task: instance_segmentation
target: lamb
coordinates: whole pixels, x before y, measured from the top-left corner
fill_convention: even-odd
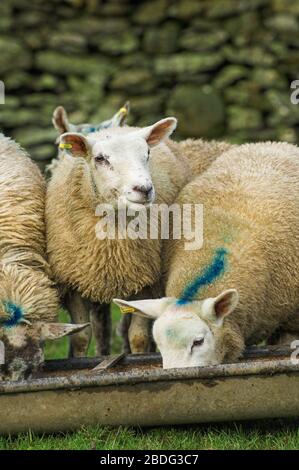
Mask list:
[[[1,352],[4,352],[5,360],[0,372],[0,379],[8,379],[15,380],[23,378],[36,371],[43,361],[42,345],[45,340],[58,338],[70,333],[81,330],[84,326],[54,323],[58,307],[58,300],[56,290],[50,277],[50,269],[45,257],[45,228],[44,217],[45,195],[45,183],[38,168],[15,142],[0,133],[0,195],[1,199],[0,216],[0,336]]]
[[[61,135],[67,132],[80,132],[84,135],[90,134],[102,129],[113,127],[123,126],[128,116],[130,109],[130,105],[128,100],[111,118],[100,123],[96,124],[85,123],[76,125],[70,122],[66,111],[63,106],[58,106],[54,111],[52,121],[54,128],[58,131],[59,135],[55,143],[59,144]],[[91,310],[92,317],[94,316],[99,317],[94,325],[102,347],[97,351],[101,355],[105,355],[109,354],[110,350],[111,324],[110,306],[106,304],[92,303],[87,304],[86,300],[83,307],[84,311],[88,308]],[[81,299],[74,298],[71,291],[63,289],[60,293],[63,305],[68,311],[81,309]],[[60,149],[58,145],[58,154],[47,167],[47,175],[51,176],[55,170],[60,159],[68,157],[67,153]],[[90,337],[90,329],[83,334]],[[70,354],[72,356],[73,352],[71,347]],[[96,312],[93,316],[92,312]]]
[[[202,366],[236,360],[243,352],[245,345],[257,344],[279,330],[287,334],[299,334],[299,328],[299,150],[297,146],[285,143],[262,143],[241,145],[224,153],[211,165],[207,171],[190,182],[181,192],[177,199],[178,204],[204,204],[204,247],[196,251],[184,251],[184,240],[169,240],[165,246],[163,262],[166,279],[166,298],[136,301],[114,300],[121,308],[154,319],[153,335],[162,355],[164,368]]]
[[[86,136],[78,133],[66,133],[61,136],[61,147],[73,158],[64,158],[60,160],[49,183],[46,204],[47,242],[49,259],[56,281],[60,284],[72,290],[68,307],[72,314],[73,319],[77,324],[88,319],[88,301],[109,304],[115,296],[124,296],[141,295],[141,291],[148,287],[155,289],[160,277],[160,262],[161,240],[121,238],[99,240],[95,231],[100,219],[95,213],[98,206],[102,204],[109,204],[118,211],[119,204],[133,210],[140,210],[148,206],[153,202],[169,204],[173,201],[181,188],[190,177],[188,165],[184,158],[175,156],[162,140],[169,136],[176,126],[176,119],[167,118],[145,128],[119,127],[104,129]],[[132,352],[140,352],[147,348],[149,339],[141,320],[134,319],[129,333]],[[72,352],[77,356],[84,356],[90,339],[90,331],[85,330],[84,334],[78,335],[72,339]],[[101,352],[100,339],[96,329],[100,316],[98,310],[92,314],[97,344],[97,353]]]

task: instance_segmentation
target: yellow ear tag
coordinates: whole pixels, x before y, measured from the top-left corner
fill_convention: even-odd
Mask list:
[[[117,114],[117,115],[122,114],[126,115],[127,113],[127,109],[125,107],[121,107],[123,108],[120,108]]]
[[[73,146],[73,144],[69,143],[60,143],[59,148],[64,149],[71,149]]]
[[[123,314],[132,313],[133,313],[137,310],[133,307],[127,306],[121,306],[120,309],[121,313]]]

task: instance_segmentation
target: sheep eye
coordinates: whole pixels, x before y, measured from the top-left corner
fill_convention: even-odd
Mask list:
[[[198,338],[200,339],[195,339],[193,342],[191,349],[191,353],[194,347],[198,347],[202,346],[204,342],[204,338]]]
[[[150,149],[148,149],[147,160],[148,162],[150,155]]]
[[[95,161],[96,163],[101,164],[109,165],[109,161],[108,160],[104,155],[100,154],[95,157]]]

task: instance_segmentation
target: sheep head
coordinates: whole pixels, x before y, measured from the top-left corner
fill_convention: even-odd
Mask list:
[[[201,301],[195,300],[181,305],[177,298],[168,298],[134,301],[126,301],[114,298],[114,301],[124,313],[130,313],[140,315],[154,320],[153,331],[153,337],[161,353],[163,362],[163,368],[167,369],[181,367],[205,366],[219,364],[223,360],[222,349],[218,346],[223,339],[222,334],[223,320],[236,308],[238,301],[238,295],[236,290],[231,289],[223,292],[215,298],[208,298]]]
[[[80,331],[85,328],[88,324],[79,325],[67,324],[38,322],[32,324],[21,316],[22,308],[10,305],[11,314],[6,316],[1,315],[0,332],[0,380],[21,380],[29,377],[34,373],[36,373],[44,362],[43,345],[46,340],[54,340]],[[12,326],[17,320],[12,318],[12,314],[18,317],[18,322]]]
[[[159,121],[152,125],[143,128],[119,127],[110,128],[85,136],[80,133],[69,132],[60,136],[60,148],[74,158],[80,158],[85,160],[89,167],[92,187],[93,185],[99,202],[109,204],[116,209],[120,206],[138,210],[151,204],[156,199],[150,171],[150,149],[159,144],[172,133],[176,126],[177,122],[175,118],[170,117]]]
[[[5,262],[0,263],[0,380],[18,380],[29,376],[36,371],[43,362],[43,341],[59,338],[79,331],[88,325],[74,325],[53,323],[57,313],[59,304],[56,290],[46,272],[47,266],[41,257],[31,254],[30,261],[34,266],[28,266],[24,263],[30,262],[26,256],[16,252],[10,258],[6,257]]]

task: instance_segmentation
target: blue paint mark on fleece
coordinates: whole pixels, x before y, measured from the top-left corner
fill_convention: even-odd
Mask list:
[[[10,328],[15,326],[21,322],[24,316],[24,313],[23,308],[13,303],[8,301],[4,301],[3,303],[6,311],[9,315],[11,317],[7,320],[3,322],[3,326],[7,328]]]
[[[181,296],[177,301],[177,305],[183,305],[193,300],[199,290],[199,289],[212,283],[216,279],[224,273],[226,264],[226,256],[229,252],[224,248],[218,248],[215,253],[214,257],[210,265],[206,268],[203,271],[200,275],[185,288]]]
[[[82,129],[82,132],[86,135],[90,134],[88,133],[93,133],[97,131],[97,128],[95,127],[86,127]]]

